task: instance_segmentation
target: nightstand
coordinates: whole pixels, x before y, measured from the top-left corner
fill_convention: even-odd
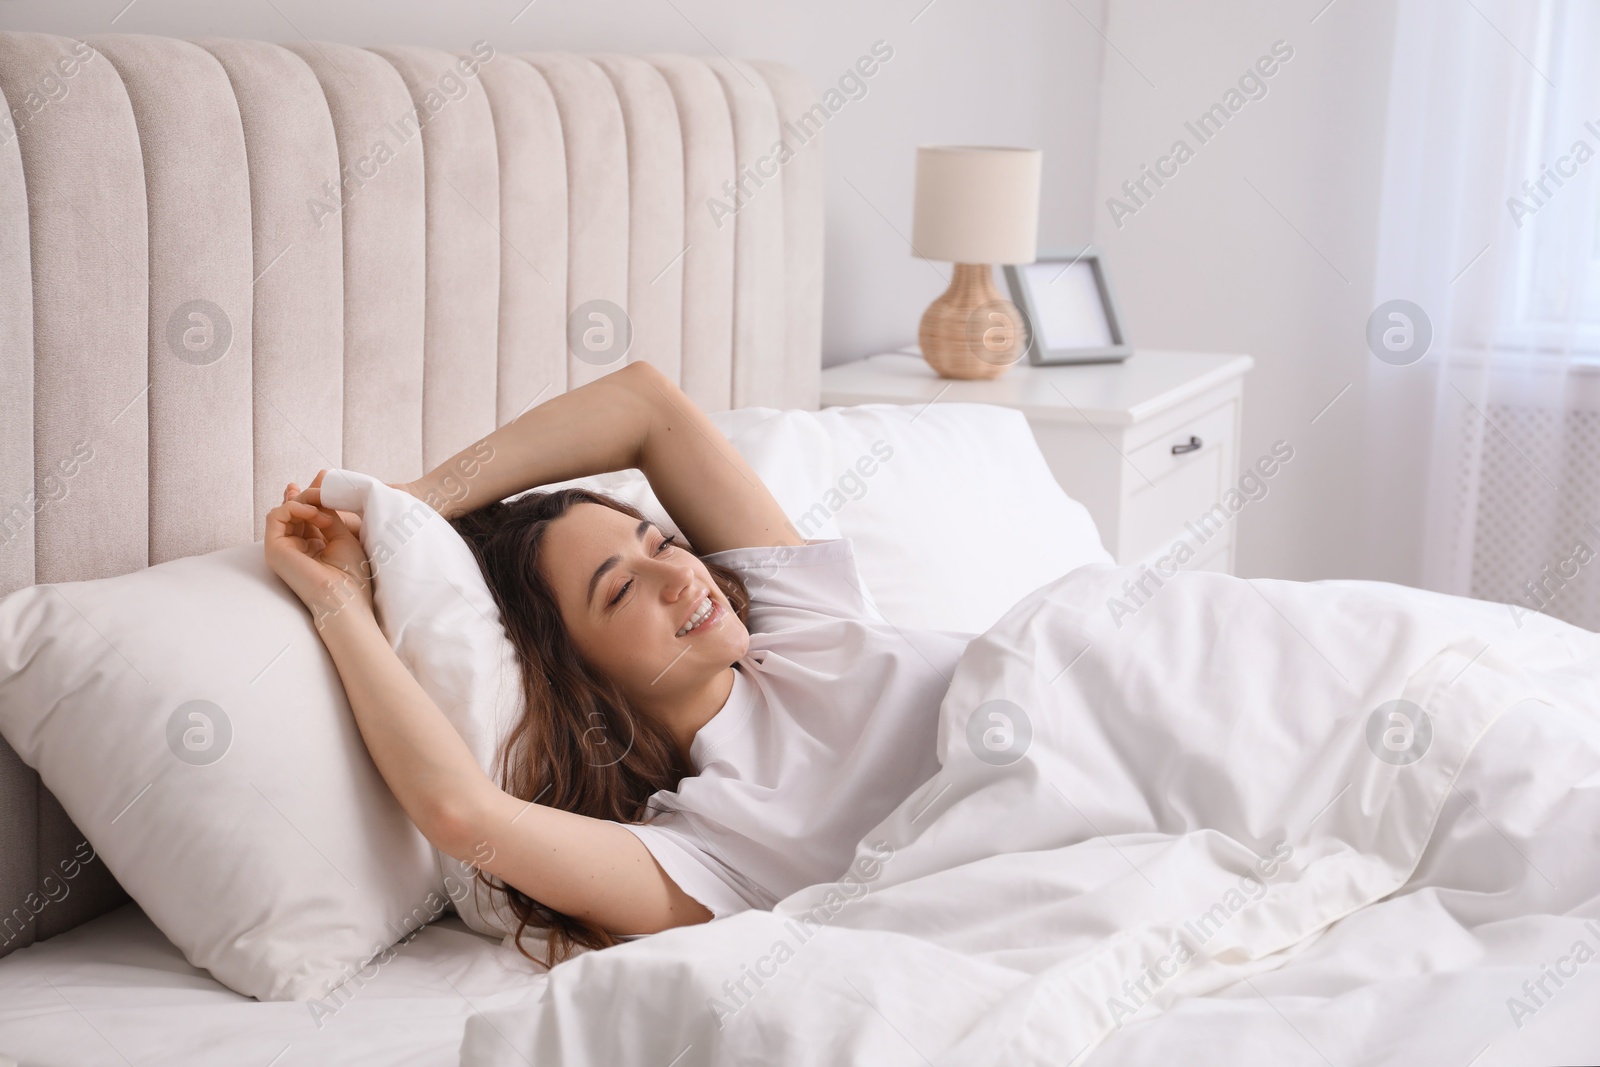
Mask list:
[[[1147,562],[1165,555],[1180,538],[1190,545],[1195,556],[1184,568],[1233,572],[1236,536],[1227,506],[1215,508],[1238,483],[1243,378],[1255,361],[1248,355],[1138,350],[1126,362],[1043,367],[1020,363],[993,381],[954,381],[940,378],[918,355],[891,352],[823,370],[821,400],[824,406],[961,402],[999,404],[1024,413],[1053,474],[1065,491],[1088,508],[1108,549],[1120,565]]]

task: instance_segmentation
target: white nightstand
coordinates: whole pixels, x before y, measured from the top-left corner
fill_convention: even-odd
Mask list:
[[[832,367],[823,371],[821,401],[824,406],[884,403],[972,402],[1003,405],[1023,411],[1058,483],[1090,510],[1107,548],[1120,564],[1135,564],[1163,556],[1182,537],[1196,554],[1186,568],[1233,572],[1235,540],[1233,522],[1217,520],[1214,508],[1238,482],[1243,377],[1254,365],[1248,355],[1139,350],[1125,362],[1048,367],[1020,364],[993,381],[953,381],[940,378],[919,356],[894,352]]]

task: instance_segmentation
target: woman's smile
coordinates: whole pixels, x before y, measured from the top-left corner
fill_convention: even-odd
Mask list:
[[[703,595],[690,615],[679,628],[674,636],[682,638],[701,632],[717,624],[726,614],[726,610],[710,593]]]

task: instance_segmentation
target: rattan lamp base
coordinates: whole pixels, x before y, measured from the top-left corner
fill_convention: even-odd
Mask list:
[[[924,359],[941,377],[966,380],[995,378],[1004,373],[1026,351],[1026,328],[1019,310],[994,287],[991,266],[956,263],[949,288],[929,305],[920,322],[919,343]]]

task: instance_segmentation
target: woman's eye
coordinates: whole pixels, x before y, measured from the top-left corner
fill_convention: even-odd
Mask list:
[[[607,608],[616,606],[624,597],[633,583],[633,579],[629,579],[621,586],[617,592],[607,603]],[[658,555],[670,548],[681,547],[681,542],[674,536],[667,536],[656,548],[654,553]]]

